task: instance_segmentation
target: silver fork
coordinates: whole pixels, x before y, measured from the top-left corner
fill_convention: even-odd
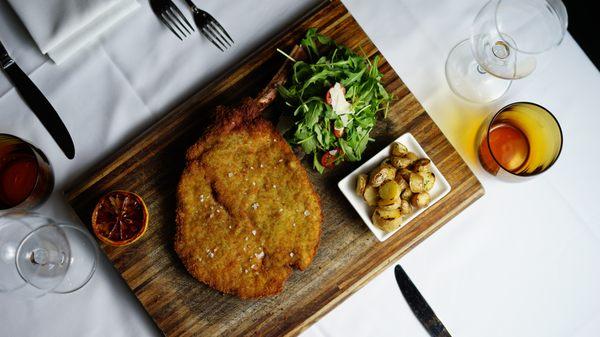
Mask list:
[[[195,30],[179,9],[171,0],[150,0],[150,6],[155,14],[169,30],[181,40],[189,35]]]
[[[234,42],[233,40],[223,27],[208,13],[200,9],[190,0],[185,0],[185,1],[192,11],[194,20],[196,25],[200,31],[200,33],[213,43],[219,50],[223,51],[228,48],[231,47]]]

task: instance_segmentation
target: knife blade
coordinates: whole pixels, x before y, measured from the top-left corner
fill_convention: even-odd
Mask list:
[[[395,270],[395,277],[398,285],[409,306],[417,318],[423,326],[432,337],[452,337],[438,318],[400,265],[396,265]]]
[[[31,80],[21,69],[10,56],[0,41],[0,66],[24,101],[40,121],[61,149],[68,159],[73,159],[75,154],[75,150],[73,141],[66,127],[53,107],[47,99],[38,88]]]

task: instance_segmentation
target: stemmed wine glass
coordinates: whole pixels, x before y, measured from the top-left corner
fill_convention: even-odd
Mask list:
[[[74,225],[65,223],[59,223],[49,218],[30,212],[13,212],[0,216],[0,291],[27,297],[39,297],[49,293],[71,293],[83,287],[91,278],[95,270],[99,252],[93,237],[84,229]]]
[[[537,61],[536,56],[562,43],[567,27],[567,12],[561,0],[490,0],[479,12],[472,25],[470,38],[460,42],[451,50],[446,62],[445,70],[447,82],[454,93],[467,100],[479,103],[490,102],[499,98],[508,90],[512,81],[529,75],[536,67]]]

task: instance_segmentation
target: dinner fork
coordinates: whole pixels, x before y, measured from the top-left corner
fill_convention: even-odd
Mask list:
[[[185,0],[192,12],[195,23],[201,34],[213,43],[219,50],[223,51],[228,48],[231,47],[234,42],[233,40],[223,27],[208,13],[200,9],[194,4],[192,0]]]
[[[192,33],[194,29],[190,23],[176,5],[170,0],[150,0],[150,6],[155,14],[169,30],[181,40],[183,40],[182,36],[186,37]]]

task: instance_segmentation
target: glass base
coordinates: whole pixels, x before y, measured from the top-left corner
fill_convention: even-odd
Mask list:
[[[70,251],[70,261],[69,268],[60,285],[52,290],[55,293],[70,293],[78,290],[87,284],[90,280],[95,272],[98,263],[99,253],[95,240],[87,230],[80,226],[65,224],[58,224],[64,233],[69,243]]]
[[[62,293],[70,293],[82,288],[91,278],[95,271],[98,258],[98,250],[93,237],[84,229],[74,225],[52,223],[38,228],[27,235],[21,242],[16,252],[16,267],[20,276],[27,284],[45,292]]]
[[[446,62],[445,68],[446,78],[450,88],[455,94],[464,99],[476,103],[488,103],[498,99],[506,93],[510,86],[512,81],[495,77],[484,70],[476,61],[472,54],[470,40],[466,39],[457,44],[450,52]]]

